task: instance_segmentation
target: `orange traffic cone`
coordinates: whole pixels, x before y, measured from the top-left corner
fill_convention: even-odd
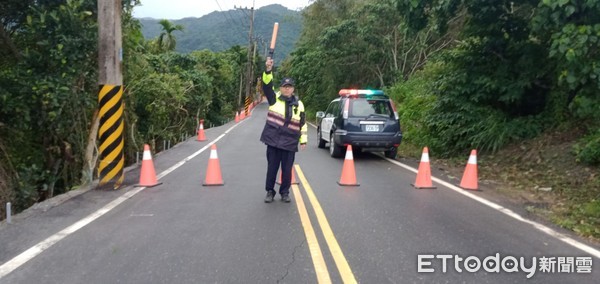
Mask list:
[[[205,120],[200,120],[200,124],[198,132],[197,141],[205,141],[206,139],[204,131],[203,121]]]
[[[206,173],[205,182],[204,180],[203,186],[219,186],[224,184],[221,173],[220,165],[217,153],[217,149],[216,144],[212,144],[211,149],[210,156]]]
[[[474,190],[478,190],[478,183],[477,162],[476,151],[477,150],[473,149],[468,160],[460,185],[461,188],[465,189]]]
[[[419,166],[417,175],[416,180],[414,184],[412,184],[415,188],[420,189],[433,189],[437,188],[432,185],[430,166],[428,151],[428,147],[424,147],[422,154],[421,160]]]
[[[153,163],[149,145],[145,143],[144,148],[143,159],[142,164],[139,182],[136,186],[141,187],[151,187],[156,186],[162,184],[157,181],[157,179]]]
[[[240,120],[239,115],[238,113],[240,113],[236,111],[235,117],[235,121],[237,124]]]
[[[293,166],[292,169],[291,184],[298,184],[300,183],[296,180],[295,176],[295,172]],[[280,171],[280,174],[277,181],[276,182],[277,184],[281,184],[282,178],[282,171]]]
[[[241,112],[240,110],[240,115],[239,119],[242,120],[246,118],[245,113],[245,112],[243,109]]]
[[[357,182],[355,171],[353,156],[352,147],[351,145],[348,145],[347,148],[345,159],[343,166],[342,173],[340,180],[340,181],[336,182],[340,185],[345,186],[360,186]]]

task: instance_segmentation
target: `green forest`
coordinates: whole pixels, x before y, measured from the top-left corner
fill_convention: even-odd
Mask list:
[[[232,10],[228,11],[216,11],[198,18],[185,18],[177,20],[170,20],[173,24],[182,26],[184,30],[173,33],[177,39],[176,51],[185,53],[193,51],[206,49],[217,52],[225,50],[235,45],[248,46],[248,38],[250,11],[246,10]],[[288,56],[293,49],[302,29],[302,20],[300,12],[290,10],[280,5],[274,4],[255,9],[253,33],[257,43],[257,54],[264,55],[270,40],[274,21],[278,22],[280,27],[277,39],[277,51],[274,55],[274,60],[279,61]],[[141,18],[142,32],[145,38],[154,38],[160,35],[162,28],[159,23],[160,19]]]
[[[97,151],[98,99],[98,47],[97,2],[92,0],[42,1],[11,0],[0,3],[0,14],[2,18],[0,60],[0,202],[10,201],[17,212],[27,208],[35,203],[92,182],[97,176],[98,155]],[[132,9],[139,1],[122,1],[124,102],[125,106],[125,151],[126,166],[136,162],[136,153],[143,151],[143,144],[149,143],[154,151],[161,151],[167,141],[174,143],[181,141],[182,135],[195,133],[199,119],[205,119],[205,125],[219,125],[232,118],[237,107],[241,72],[246,69],[247,49],[237,45],[218,53],[205,50],[188,53],[175,53],[176,41],[175,32],[183,28],[165,20],[160,22],[162,33],[156,38],[146,39],[142,36],[140,22],[132,17]]]
[[[404,135],[403,147],[429,147],[438,157],[460,157],[473,148],[484,154],[493,154],[512,144],[541,136],[548,132],[577,128],[574,146],[567,150],[577,164],[597,172],[600,162],[600,0],[517,0],[511,1],[451,0],[316,0],[302,12],[302,32],[289,57],[277,64],[277,76],[287,75],[296,78],[298,91],[310,114],[324,109],[341,88],[381,88],[396,102]],[[95,177],[97,159],[93,140],[97,106],[97,23],[96,0],[5,0],[0,6],[0,202],[12,201],[20,211],[42,200],[91,182]],[[125,157],[130,165],[144,143],[150,143],[158,152],[164,140],[177,141],[183,131],[193,133],[200,117],[218,125],[232,116],[236,108],[241,73],[245,68],[247,47],[237,46],[218,52],[207,51],[175,52],[177,35],[183,27],[165,20],[160,22],[161,33],[155,38],[143,38],[140,21],[131,17],[136,0],[123,0],[123,28],[126,142]],[[584,236],[600,238],[600,176],[556,187],[566,212],[555,222]]]

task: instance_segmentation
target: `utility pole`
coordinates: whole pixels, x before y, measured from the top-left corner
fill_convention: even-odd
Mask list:
[[[253,50],[254,45],[253,43],[254,39],[253,34],[254,12],[254,0],[253,2],[253,6],[251,9],[251,14],[250,27],[249,36],[248,55],[247,76],[246,83],[247,81],[246,92],[246,97],[249,97],[250,95],[251,86],[254,82],[252,72],[253,70],[252,65],[254,61],[252,56],[253,54],[252,50]]]
[[[98,54],[99,76],[99,91],[98,95],[100,124],[98,133],[100,161],[98,171],[100,177],[99,188],[111,186],[115,189],[119,188],[123,180],[124,152],[124,140],[123,131],[124,127],[123,114],[123,103],[122,99],[123,87],[122,62],[121,0],[98,0],[98,25],[99,29]]]
[[[262,43],[264,47],[264,58],[267,58],[268,54],[268,47],[267,42],[263,40]]]
[[[265,59],[268,55],[268,48],[267,43],[263,37],[259,35],[259,36],[256,37],[256,48],[259,48],[258,43],[259,41],[260,43],[260,48],[263,49],[264,49],[263,56]],[[257,51],[254,52],[258,52],[258,49]]]
[[[252,74],[252,67],[253,59],[251,58],[252,54],[253,44],[253,34],[254,12],[254,0],[253,5],[250,10],[251,11],[250,18],[250,28],[248,36],[249,43],[248,46],[247,55],[246,82],[245,96],[248,97],[250,94],[251,86],[253,83]],[[242,96],[240,95],[238,102],[238,106],[242,106]]]
[[[253,102],[254,101],[256,93],[257,92],[253,92],[252,84],[255,82],[254,73],[254,66],[256,63],[257,43],[257,42],[255,39],[253,42],[253,53],[251,65],[251,74],[249,78],[250,85],[249,90],[251,93],[252,94],[248,93]]]

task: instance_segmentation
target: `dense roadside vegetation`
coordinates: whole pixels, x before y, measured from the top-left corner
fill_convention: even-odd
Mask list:
[[[98,36],[96,0],[42,1],[8,0],[0,4],[1,27],[0,36],[0,203],[0,214],[4,217],[4,202],[11,201],[17,212],[37,202],[90,182],[94,178],[97,160],[94,125],[96,121],[98,84],[97,41]],[[162,33],[156,38],[147,40],[143,38],[139,22],[130,15],[137,1],[123,1],[123,33],[125,125],[125,153],[127,165],[136,161],[136,152],[142,151],[144,143],[150,143],[155,151],[162,150],[165,139],[177,143],[184,134],[193,135],[198,123],[198,118],[204,118],[207,126],[211,124],[218,125],[232,116],[236,107],[241,72],[246,61],[246,50],[237,46],[223,52],[197,51],[187,54],[173,52],[176,46],[174,32],[182,29],[166,20],[161,22]]]
[[[419,149],[427,144],[436,157],[466,157],[472,147],[489,158],[508,145],[523,143],[539,136],[574,128],[571,147],[561,148],[572,162],[597,173],[600,162],[600,1],[558,0],[518,0],[514,1],[448,0],[329,0],[316,2],[304,11],[305,23],[300,42],[281,71],[297,77],[304,100],[312,111],[323,110],[339,89],[354,86],[364,88],[383,88],[397,103],[405,136],[403,148]],[[600,237],[600,176],[592,174],[590,178],[552,184],[557,204],[556,222],[587,236]],[[534,172],[549,175],[542,167],[528,164],[530,175],[524,174],[522,178],[531,180]],[[542,178],[541,184],[549,183]]]
[[[464,159],[471,148],[478,148],[482,164],[482,176],[487,177],[485,169],[503,174],[504,181],[544,179],[543,185],[515,183],[515,187],[552,186],[551,220],[584,236],[600,238],[600,177],[598,169],[600,162],[600,0],[516,0],[512,1],[454,0],[316,0],[303,12],[304,24],[300,40],[287,60],[278,64],[278,76],[287,75],[297,78],[299,92],[310,113],[324,109],[341,87],[383,88],[397,104],[405,136],[403,147],[417,154],[427,144],[435,157]],[[20,210],[48,197],[67,191],[94,178],[95,158],[86,154],[94,128],[97,94],[97,29],[96,0],[67,0],[61,1],[5,0],[0,5],[1,26],[0,35],[0,202],[12,201]],[[139,1],[123,0],[123,12],[126,143],[126,159],[131,162],[144,142],[160,148],[164,139],[176,140],[185,132],[192,133],[200,116],[215,124],[232,115],[237,103],[240,73],[244,70],[246,50],[237,46],[223,52],[197,51],[186,54],[174,52],[177,32],[181,27],[168,21],[161,21],[161,34],[155,39],[144,39],[138,21],[131,17],[131,8]],[[557,155],[539,154],[533,163],[523,157],[510,157],[511,149],[531,149],[553,143]],[[561,169],[548,166],[553,161],[592,173],[556,179]]]

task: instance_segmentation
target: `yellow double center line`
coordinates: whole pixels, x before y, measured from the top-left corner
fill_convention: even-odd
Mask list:
[[[299,165],[295,165],[296,172],[305,190],[309,200],[314,210],[318,222],[330,251],[333,257],[341,277],[344,283],[357,283],[357,282],[347,261],[338,243],[326,217],[310,185],[304,175]],[[319,283],[332,283],[317,239],[305,206],[299,187],[296,185],[292,185],[292,189],[295,197],[301,221],[306,235],[307,241]]]

